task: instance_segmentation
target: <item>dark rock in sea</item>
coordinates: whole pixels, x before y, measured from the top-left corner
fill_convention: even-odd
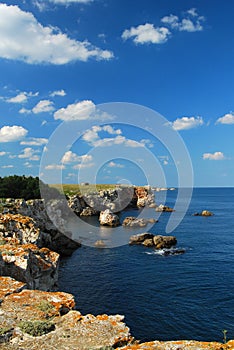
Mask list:
[[[150,233],[146,233],[148,232],[139,234],[135,235],[132,235],[130,238],[129,244],[132,245],[144,244],[143,243],[144,241],[149,239],[153,239],[154,235]]]
[[[143,245],[147,247],[153,247],[157,249],[171,248],[177,244],[177,240],[175,236],[168,236],[154,235],[150,233],[143,233],[136,235],[131,235],[129,243],[130,245],[139,244]]]
[[[192,215],[195,216],[205,216],[206,217],[215,215],[213,213],[207,210],[203,210],[202,212],[197,212]]]

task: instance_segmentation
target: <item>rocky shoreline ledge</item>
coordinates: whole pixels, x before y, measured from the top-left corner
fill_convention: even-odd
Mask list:
[[[47,350],[51,349],[82,350],[140,349],[165,350],[191,350],[208,349],[221,350],[234,349],[234,341],[230,341],[226,344],[211,342],[181,341],[172,341],[166,342],[154,341],[142,344],[132,336],[130,330],[123,321],[125,316],[119,315],[82,315],[76,308],[73,295],[57,291],[59,258],[61,254],[69,255],[80,246],[80,242],[75,242],[67,236],[60,233],[48,216],[48,210],[54,214],[56,223],[60,226],[64,226],[65,222],[59,201],[54,200],[46,211],[43,200],[33,200],[29,201],[10,199],[1,202],[0,227],[0,348],[4,350]],[[115,215],[112,210],[120,210],[121,199],[131,207],[138,207],[147,206],[156,207],[153,194],[150,188],[137,188],[131,193],[121,191],[121,196],[115,191],[106,191],[102,193],[89,195],[89,200],[83,196],[74,196],[68,199],[69,206],[78,215],[95,215],[103,213],[104,217]],[[177,242],[175,236],[167,236],[153,235],[146,232],[131,237],[129,244],[138,244],[156,249],[170,248],[175,246]],[[143,227],[147,224],[147,220],[127,217],[124,226],[136,226]],[[91,208],[93,202],[98,211]],[[102,223],[111,226],[109,221]],[[117,219],[115,216],[114,225]]]

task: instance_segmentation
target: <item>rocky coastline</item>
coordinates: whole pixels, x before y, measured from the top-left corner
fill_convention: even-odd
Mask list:
[[[53,349],[103,350],[120,349],[124,350],[131,349],[191,350],[208,349],[221,350],[234,349],[234,340],[224,344],[213,342],[177,341],[162,342],[156,341],[141,343],[132,336],[130,330],[123,321],[125,316],[119,315],[81,315],[76,306],[73,295],[57,291],[58,271],[60,255],[69,255],[76,249],[80,247],[80,243],[74,241],[57,229],[66,225],[60,202],[55,200],[46,209],[43,200],[33,200],[29,201],[8,199],[1,202],[2,214],[0,214],[0,348],[4,350]],[[117,214],[125,205],[132,207],[155,206],[153,191],[148,188],[139,188],[115,190],[81,196],[73,196],[67,199],[67,203],[76,215],[99,215],[100,225],[115,226],[120,224]],[[155,235],[146,232],[131,237],[129,244],[138,244],[156,249],[169,249],[174,247],[177,242],[176,237]],[[148,218],[144,220],[131,217],[127,217],[124,226],[146,226]],[[55,222],[48,215],[48,211],[53,213]],[[100,242],[95,247],[104,248]]]

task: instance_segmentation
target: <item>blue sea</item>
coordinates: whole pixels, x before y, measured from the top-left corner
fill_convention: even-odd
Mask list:
[[[189,208],[183,220],[173,233],[177,238],[177,247],[185,249],[185,254],[164,256],[153,249],[140,246],[130,246],[126,245],[114,248],[100,249],[84,246],[73,253],[72,257],[62,258],[59,275],[59,289],[74,294],[78,310],[84,314],[89,313],[96,314],[125,314],[125,321],[130,328],[132,335],[141,340],[167,340],[190,339],[209,341],[223,341],[223,330],[227,330],[227,339],[234,339],[234,188],[195,188]],[[149,231],[155,234],[165,234],[165,229],[170,213],[162,213],[158,222]],[[178,191],[167,191],[166,204],[170,206],[174,205]],[[196,217],[191,215],[204,209],[212,211],[215,215],[211,217]],[[147,209],[147,217],[156,217],[155,209]],[[125,217],[131,215],[138,216],[137,212],[133,210],[122,213]],[[156,203],[160,204],[161,193],[156,193]],[[133,228],[133,234],[138,233]]]

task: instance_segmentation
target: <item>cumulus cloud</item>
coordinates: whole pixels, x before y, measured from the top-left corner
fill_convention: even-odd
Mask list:
[[[30,138],[26,140],[20,142],[21,145],[39,146],[43,145],[48,143],[48,139],[46,138],[32,138],[34,137]]]
[[[18,141],[22,139],[27,135],[28,131],[24,127],[15,125],[13,126],[5,126],[1,128],[0,129],[0,142],[11,142]]]
[[[134,43],[139,44],[143,44],[147,43],[158,44],[164,43],[168,40],[170,33],[169,29],[164,27],[154,27],[154,25],[149,23],[145,23],[147,24],[136,26],[138,27],[131,27],[130,29],[126,29],[123,33],[122,35],[122,39],[126,40],[132,38],[133,38]]]
[[[74,153],[71,151],[67,151],[62,158],[62,162],[63,164],[67,164],[77,162],[82,162],[86,163],[93,160],[92,156],[87,154],[83,155],[80,156],[75,153]]]
[[[217,119],[216,124],[218,123],[223,124],[234,124],[234,114],[232,113],[228,113],[223,116]]]
[[[0,168],[6,169],[10,168],[14,168],[14,166],[12,165],[5,165]]]
[[[55,109],[54,106],[53,102],[49,100],[42,100],[38,102],[36,106],[32,109],[32,111],[34,114],[38,114],[44,112],[50,112],[54,110]]]
[[[33,161],[37,161],[41,158],[39,156],[34,153],[36,153],[38,152],[29,147],[28,147],[24,149],[22,154],[21,154],[17,157],[23,159],[28,159]]]
[[[12,103],[21,103],[26,102],[28,98],[26,93],[24,92],[20,92],[19,94],[14,97],[7,99],[7,102]]]
[[[62,96],[62,97],[66,96],[66,92],[62,89],[61,90],[57,90],[52,92],[50,95],[51,97],[58,96]]]
[[[181,130],[186,130],[194,128],[200,126],[204,124],[202,117],[181,117],[183,118],[178,118],[173,122],[169,124],[172,125],[173,129],[178,131]]]
[[[91,116],[95,111],[95,105],[92,101],[88,100],[83,101],[68,105],[66,108],[62,108],[58,110],[54,113],[54,119],[56,120],[61,119],[59,120],[67,121],[80,120],[89,119]]]
[[[212,153],[214,154],[210,153],[204,153],[203,155],[203,159],[206,160],[224,160],[225,158],[224,154],[221,152],[220,151],[216,152]]]
[[[172,29],[176,29],[180,31],[194,32],[203,30],[203,26],[202,23],[203,23],[205,19],[203,16],[199,16],[197,12],[196,8],[190,8],[186,13],[186,17],[185,17],[180,20],[178,16],[171,14],[162,18],[161,21],[162,22],[167,25],[171,27]]]
[[[31,112],[31,110],[25,108],[21,108],[19,111],[20,114],[30,114]]]
[[[75,60],[86,61],[90,58],[93,58],[97,60],[107,60],[113,58],[113,53],[110,51],[101,49],[92,45],[86,40],[81,42],[70,38],[68,36],[52,26],[44,26],[40,23],[37,20],[32,13],[23,11],[17,6],[4,4],[0,4],[0,15],[1,19],[0,24],[0,57],[7,59],[24,61],[29,64],[37,64],[46,63],[58,65],[63,65]]]

